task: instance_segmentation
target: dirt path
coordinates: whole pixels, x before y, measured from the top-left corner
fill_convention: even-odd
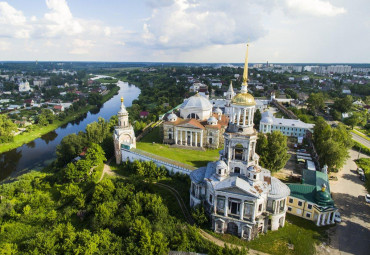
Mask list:
[[[118,174],[112,171],[109,165],[111,161],[113,158],[114,157],[110,158],[105,164],[104,162],[104,165],[101,177],[100,176],[99,182],[103,179],[105,174],[112,176],[118,176]]]

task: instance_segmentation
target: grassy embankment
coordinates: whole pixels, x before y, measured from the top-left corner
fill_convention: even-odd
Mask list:
[[[283,255],[296,254],[316,254],[315,245],[326,241],[327,237],[326,230],[331,227],[318,227],[312,222],[299,217],[287,214],[285,226],[277,231],[270,231],[265,234],[260,234],[260,236],[249,242],[243,240],[238,237],[227,234],[218,234],[212,231],[207,230],[208,233],[226,242],[231,243],[253,249],[259,251],[271,254]]]
[[[362,168],[364,171],[366,178],[365,186],[368,192],[370,193],[370,158],[361,158],[355,161],[358,167]]]
[[[370,141],[370,138],[368,136],[361,132],[355,129],[354,129],[350,131],[360,136],[365,139]]]
[[[75,112],[74,112],[66,117],[63,121],[57,120],[47,126],[42,126],[34,125],[38,127],[33,130],[24,132],[14,137],[14,141],[9,143],[5,143],[1,144],[0,149],[0,153],[2,153],[16,148],[23,145],[23,144],[28,143],[40,137],[45,134],[54,130],[61,126],[66,124],[80,117],[86,113],[90,110],[94,108],[94,106],[88,105]],[[108,100],[119,91],[119,87],[117,86],[112,89],[105,95],[103,97],[103,102],[106,102]]]
[[[159,126],[151,132],[146,135],[141,141],[137,143],[137,149],[139,149],[153,154],[173,160],[184,163],[191,166],[195,167],[199,167],[206,166],[208,162],[212,161],[216,161],[219,157],[219,150],[208,150],[204,151],[175,148],[165,144],[162,144],[160,131]]]

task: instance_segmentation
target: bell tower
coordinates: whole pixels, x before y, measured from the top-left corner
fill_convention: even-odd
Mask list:
[[[225,140],[223,153],[220,158],[225,161],[229,167],[229,172],[246,176],[249,175],[248,168],[251,167],[258,167],[258,161],[259,157],[255,152],[257,140],[257,133],[253,126],[253,121],[255,106],[256,105],[254,97],[248,93],[247,83],[248,75],[248,44],[243,75],[243,81],[241,90],[231,101],[231,109],[228,129],[224,134]]]
[[[133,127],[131,125],[129,122],[128,113],[124,105],[123,100],[124,102],[123,96],[121,99],[121,106],[119,111],[117,115],[118,117],[118,126],[115,127],[113,136],[116,161],[117,164],[121,163],[122,159],[122,150],[129,150],[132,148],[136,148],[136,139]]]

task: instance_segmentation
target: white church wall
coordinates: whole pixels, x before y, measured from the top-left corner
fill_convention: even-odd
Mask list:
[[[177,172],[184,174],[189,175],[192,171],[188,169],[159,160],[133,151],[122,149],[121,148],[122,160],[122,161],[126,161],[128,159],[131,163],[135,160],[144,161],[153,161],[158,167],[162,166],[166,168],[170,173],[179,173]]]

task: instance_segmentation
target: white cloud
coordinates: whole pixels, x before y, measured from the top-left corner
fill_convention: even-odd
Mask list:
[[[81,34],[84,30],[84,28],[79,20],[73,17],[73,16],[66,1],[64,0],[46,0],[46,4],[50,11],[44,15],[47,31],[46,35],[51,37],[64,35],[74,35]]]
[[[0,37],[29,38],[32,28],[27,23],[26,17],[24,16],[22,11],[17,10],[6,2],[0,2]]]
[[[259,12],[254,10],[261,10],[258,5],[248,1],[235,1],[227,2],[220,0],[204,0],[200,1],[194,0],[176,0],[172,1],[165,1],[158,7],[150,3],[153,7],[151,17],[146,20],[143,27],[142,38],[145,44],[160,49],[167,49],[176,48],[184,50],[189,50],[195,48],[199,48],[208,45],[222,45],[243,43],[248,40],[252,41],[264,35],[266,31],[262,28]]]
[[[319,16],[327,16],[331,17],[346,13],[346,9],[342,7],[337,7],[332,5],[329,1],[317,0],[285,0],[285,3],[288,9],[289,13],[308,14],[308,15]]]
[[[10,43],[6,41],[0,41],[0,51],[5,51],[9,49],[10,47]]]
[[[91,40],[74,39],[72,44],[73,46],[72,50],[68,53],[80,55],[81,54],[88,54],[90,51],[94,46],[94,42]]]

